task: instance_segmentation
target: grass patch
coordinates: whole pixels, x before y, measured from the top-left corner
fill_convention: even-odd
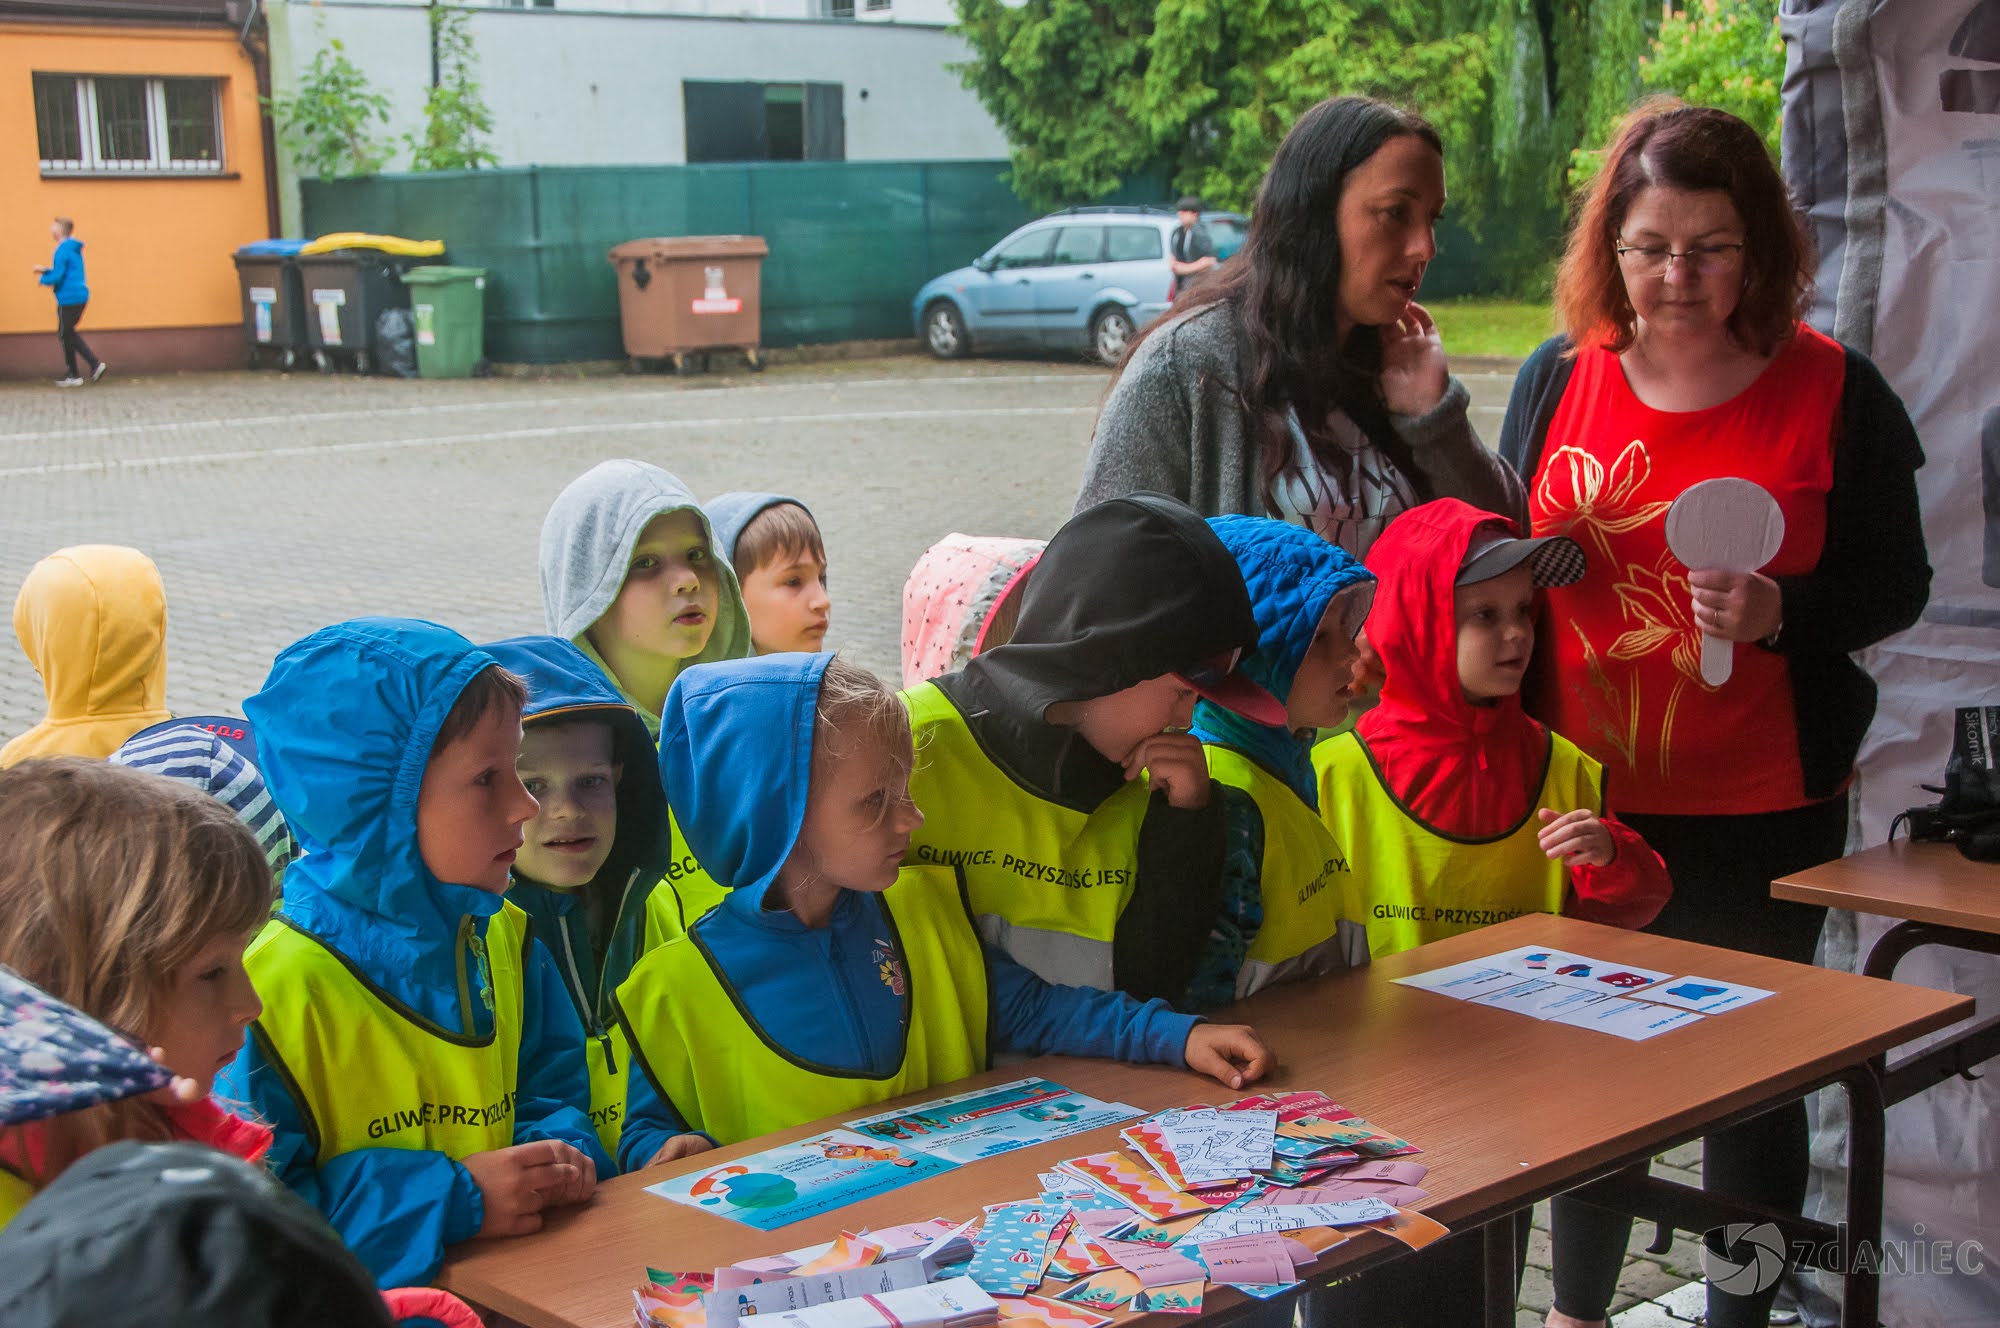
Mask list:
[[[1458,298],[1425,303],[1425,308],[1434,316],[1448,356],[1466,355],[1524,357],[1554,333],[1553,311],[1548,304],[1505,301],[1487,298]]]

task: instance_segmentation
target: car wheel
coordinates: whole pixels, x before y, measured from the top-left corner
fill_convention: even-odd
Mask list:
[[[963,358],[970,352],[970,341],[962,317],[956,308],[947,301],[938,301],[926,311],[924,322],[926,346],[936,358],[947,360]]]
[[[1093,320],[1091,326],[1091,348],[1096,358],[1104,364],[1115,365],[1123,357],[1135,334],[1136,327],[1130,314],[1122,308],[1112,307],[1100,311]]]

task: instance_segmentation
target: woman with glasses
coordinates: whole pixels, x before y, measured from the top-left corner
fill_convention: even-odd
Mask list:
[[[1769,897],[1772,879],[1843,854],[1855,755],[1875,710],[1875,686],[1847,656],[1911,625],[1924,607],[1930,575],[1913,477],[1923,455],[1904,407],[1869,360],[1804,324],[1815,264],[1809,238],[1758,132],[1723,111],[1655,101],[1628,118],[1583,198],[1557,279],[1556,302],[1566,333],[1540,348],[1520,372],[1503,429],[1501,451],[1527,481],[1533,535],[1570,535],[1590,554],[1584,580],[1549,592],[1528,696],[1534,713],[1602,763],[1626,821],[1662,855],[1675,891],[1651,931],[1809,964],[1825,911]],[[1675,498],[1695,483],[1724,475],[1753,480],[1776,499],[1786,530],[1774,560],[1750,573],[1684,566],[1668,549],[1664,520]],[[1705,1142],[1704,1182],[1708,1190],[1798,1213],[1808,1174],[1806,1113],[1800,1102],[1716,1134]],[[1555,1306],[1548,1323],[1564,1328],[1605,1322],[1632,1222],[1561,1199],[1554,1210]],[[1765,1324],[1774,1288],[1737,1296],[1710,1285],[1708,1322],[1718,1328]],[[1729,680],[1711,685],[1700,667],[1703,636],[1735,642]]]

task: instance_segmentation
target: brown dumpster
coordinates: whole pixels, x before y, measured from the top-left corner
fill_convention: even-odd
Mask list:
[[[669,360],[677,373],[691,373],[695,356],[718,350],[741,350],[754,370],[760,370],[760,264],[769,251],[765,241],[757,236],[693,236],[635,239],[612,248],[608,258],[617,269],[624,347],[634,361]]]

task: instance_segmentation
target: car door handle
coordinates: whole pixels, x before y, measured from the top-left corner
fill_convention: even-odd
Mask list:
[[[1085,272],[1081,274],[1081,279],[1086,280],[1094,280],[1096,275],[1092,272]]]
[[[1027,285],[1031,284],[1030,279],[1025,277],[1021,277],[1016,280],[1016,284],[1021,285]]]

